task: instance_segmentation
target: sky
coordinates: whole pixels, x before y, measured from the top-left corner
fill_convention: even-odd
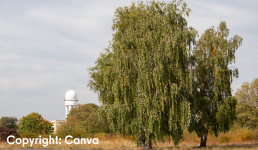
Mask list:
[[[93,66],[100,53],[108,46],[108,41],[112,41],[112,20],[116,8],[131,5],[132,0],[111,0],[107,1],[103,0],[54,0],[35,1],[27,0],[0,0],[0,117],[7,116],[14,116],[20,118],[27,115],[32,112],[37,112],[43,116],[47,120],[65,120],[65,108],[64,101],[66,91],[72,89],[76,91],[79,104],[94,103],[99,106],[98,95],[90,90],[87,86],[89,78],[88,72],[86,68]],[[230,31],[229,39],[237,34],[243,38],[242,46],[236,51],[236,63],[231,66],[239,69],[239,78],[235,79],[232,84],[233,94],[245,81],[249,82],[258,77],[258,52],[255,45],[258,39],[258,1],[252,0],[215,0],[184,0],[192,11],[188,19],[188,25],[198,30],[200,36],[207,29],[213,26],[216,29],[220,22],[225,20]]]

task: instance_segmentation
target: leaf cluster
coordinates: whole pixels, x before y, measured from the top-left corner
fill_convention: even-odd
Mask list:
[[[28,115],[24,117],[24,116],[22,117],[20,122],[19,133],[33,133],[37,135],[43,134],[47,134],[51,133],[51,129],[52,123],[51,123],[43,118],[39,113],[33,112]]]
[[[15,117],[9,117],[5,116],[7,117],[1,117],[0,120],[0,127],[6,127],[10,129],[14,129],[14,130],[18,129],[17,123],[18,119]]]

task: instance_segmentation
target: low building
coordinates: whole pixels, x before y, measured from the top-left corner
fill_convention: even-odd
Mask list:
[[[51,120],[52,125],[54,133],[55,133],[58,127],[59,126],[65,123],[67,121],[65,120]]]

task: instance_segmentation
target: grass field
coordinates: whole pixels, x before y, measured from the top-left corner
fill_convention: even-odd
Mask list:
[[[28,146],[22,147],[22,145],[10,145],[4,142],[0,143],[0,149],[11,149],[28,148],[41,149],[41,148],[62,149],[138,149],[136,143],[130,140],[126,140],[108,141],[104,141],[100,140],[98,145],[89,144],[83,145],[67,145],[63,140],[61,145],[57,144],[49,145],[46,147],[41,146],[43,145],[33,145],[32,147]],[[209,142],[206,148],[200,148],[203,149],[213,149],[217,150],[224,149],[235,149],[239,150],[250,149],[256,149],[258,150],[258,142],[252,141],[254,142],[228,143],[223,143],[225,144]],[[194,142],[181,142],[178,147],[175,147],[173,143],[165,142],[166,143],[159,142],[155,145],[153,145],[153,149],[197,149],[199,144],[200,143]]]
[[[66,144],[64,140],[60,140],[62,144],[51,144],[44,148],[42,144],[34,144],[31,148],[29,144],[24,146],[16,144],[11,145],[4,142],[0,142],[0,149],[10,149],[29,148],[39,149],[43,148],[60,149],[141,149],[136,144],[133,139],[133,137],[123,137],[117,134],[102,134],[98,134],[93,137],[100,139],[99,140],[98,144],[77,144],[79,145],[72,144],[70,145]],[[224,149],[234,149],[238,150],[253,149],[258,149],[258,129],[254,130],[246,129],[248,128],[242,128],[236,127],[226,133],[220,133],[218,137],[214,135],[208,135],[207,147],[202,149],[213,149],[217,150]],[[177,148],[176,145],[175,147],[170,137],[171,142],[169,142],[169,139],[165,139],[164,143],[162,142],[157,142],[157,144],[153,144],[153,149],[197,149],[199,145],[199,139],[195,133],[189,133],[186,129],[184,132],[184,141],[180,142]]]

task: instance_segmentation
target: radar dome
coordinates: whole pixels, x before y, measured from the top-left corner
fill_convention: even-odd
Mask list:
[[[76,100],[77,99],[77,95],[75,91],[74,90],[70,90],[66,92],[65,96],[65,100]]]

